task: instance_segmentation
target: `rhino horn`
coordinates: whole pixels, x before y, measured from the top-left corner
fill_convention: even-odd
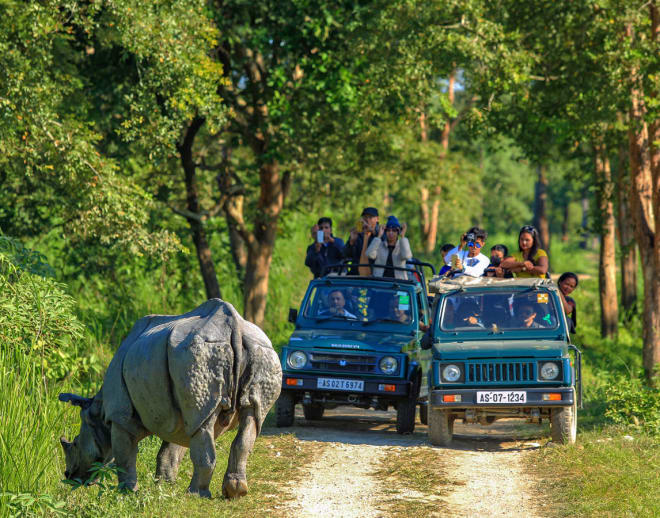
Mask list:
[[[68,402],[75,406],[78,406],[84,409],[88,408],[92,403],[93,400],[90,398],[86,398],[75,394],[67,393],[60,393],[58,397],[59,401],[66,403]]]

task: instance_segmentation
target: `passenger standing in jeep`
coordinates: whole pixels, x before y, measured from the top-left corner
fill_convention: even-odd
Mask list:
[[[478,227],[472,227],[466,233],[461,236],[460,244],[456,247],[447,253],[444,259],[446,264],[452,268],[448,273],[449,276],[470,275],[468,276],[481,277],[491,260],[481,252],[487,237],[486,231]],[[467,250],[463,249],[467,244]]]
[[[361,217],[356,227],[351,230],[349,238],[343,250],[343,257],[350,260],[355,264],[362,263],[362,258],[366,263],[366,252],[367,248],[376,237],[380,229],[378,222],[379,214],[377,209],[373,207],[365,207],[362,212]],[[361,268],[360,275],[370,275],[369,268]],[[356,268],[350,270],[351,275],[359,274]],[[372,259],[367,262],[373,264]]]
[[[321,217],[316,224],[312,228],[312,236],[315,242],[308,247],[306,256],[305,265],[308,266],[315,278],[322,276],[325,267],[331,264],[341,263],[342,257],[342,252],[344,248],[344,244],[342,240],[332,235],[332,222],[331,218],[325,217]]]
[[[396,270],[392,267],[406,267],[406,261],[412,258],[412,254],[409,242],[405,235],[407,227],[405,223],[401,225],[395,216],[389,216],[385,227],[380,229],[377,237],[373,239],[366,252],[368,259],[374,262],[373,275],[377,277],[393,277],[403,279],[407,279],[407,272],[400,270]]]

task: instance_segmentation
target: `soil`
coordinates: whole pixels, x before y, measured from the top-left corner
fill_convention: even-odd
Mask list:
[[[345,408],[328,411],[320,421],[306,421],[298,407],[295,427],[269,430],[264,433],[293,433],[298,441],[318,443],[318,455],[306,468],[302,483],[288,489],[295,495],[289,514],[299,517],[391,517],[392,497],[406,499],[405,505],[416,498],[429,502],[429,496],[407,487],[395,492],[376,476],[383,458],[394,450],[413,449],[429,461],[442,463],[448,482],[430,497],[437,505],[438,517],[519,517],[534,518],[540,515],[535,506],[534,478],[524,471],[524,456],[541,447],[548,429],[524,424],[519,420],[501,420],[489,426],[455,424],[454,441],[450,448],[430,447],[425,427],[417,421],[415,432],[409,435],[398,435],[395,430],[395,413]]]

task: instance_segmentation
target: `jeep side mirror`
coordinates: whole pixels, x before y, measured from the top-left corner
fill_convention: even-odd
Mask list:
[[[296,321],[298,316],[298,310],[294,308],[290,308],[289,310],[288,321],[295,324]]]
[[[431,349],[433,346],[434,339],[432,335],[432,327],[430,327],[425,333],[422,338],[420,342],[420,345],[421,349],[426,350]]]

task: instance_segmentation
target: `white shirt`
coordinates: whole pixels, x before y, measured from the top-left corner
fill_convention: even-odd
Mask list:
[[[463,265],[464,269],[464,274],[475,277],[479,277],[483,275],[484,271],[490,263],[490,259],[485,255],[481,253],[474,257],[468,257],[469,250],[460,250],[458,246],[448,252],[445,257],[445,263],[451,267],[451,260],[452,256],[457,254]]]

